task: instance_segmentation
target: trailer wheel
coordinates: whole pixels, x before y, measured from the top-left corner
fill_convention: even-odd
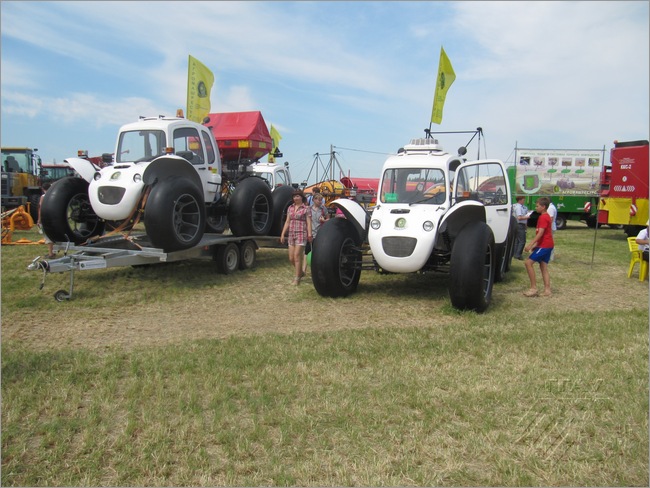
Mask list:
[[[54,299],[58,302],[63,302],[69,300],[71,297],[66,291],[61,289],[61,290],[56,291],[53,296],[54,296]]]
[[[254,266],[256,259],[256,245],[255,241],[251,240],[246,240],[241,243],[239,247],[240,258],[239,269],[246,270],[251,268]]]
[[[312,247],[311,264],[312,281],[316,290],[321,296],[332,297],[347,296],[356,291],[360,277],[361,271],[360,267],[362,257],[357,234],[351,222],[346,219],[332,219],[325,222],[319,230],[317,239]]]
[[[566,229],[566,222],[567,220],[566,215],[558,213],[555,217],[555,228],[558,230],[562,230]]]
[[[232,233],[236,236],[262,236],[267,235],[272,225],[273,211],[273,202],[270,188],[265,181],[258,177],[251,176],[246,178],[239,183],[236,187],[231,198],[228,219]]]
[[[287,210],[292,203],[292,195],[294,191],[294,188],[290,186],[282,186],[275,189],[272,194],[273,204],[273,222],[268,235],[275,236],[280,236],[281,232],[286,220]]]
[[[69,241],[75,244],[80,244],[95,236],[100,235],[104,232],[105,224],[94,212],[90,203],[88,193],[88,182],[79,177],[67,177],[56,181],[44,195],[41,213],[41,219],[44,233],[54,242],[65,242]]]
[[[152,188],[146,204],[144,220],[147,234],[153,246],[162,248],[166,252],[190,248],[198,244],[203,235],[205,226],[205,210],[201,193],[198,188],[187,179],[180,178],[169,178],[158,182]]]
[[[467,224],[460,232],[453,245],[450,263],[450,280],[449,293],[452,305],[456,308],[462,310],[473,310],[482,314],[487,308],[491,300],[495,271],[494,237],[488,225],[480,221]]]
[[[240,253],[238,246],[233,242],[217,247],[214,258],[216,262],[218,272],[222,274],[229,275],[239,269]]]

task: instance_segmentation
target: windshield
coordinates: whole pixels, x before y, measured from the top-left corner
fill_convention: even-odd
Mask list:
[[[129,131],[121,133],[118,147],[118,151],[115,157],[116,163],[125,162],[131,162],[141,160],[149,160],[155,156],[164,154],[166,145],[165,132],[158,130],[145,130],[141,131]]]
[[[2,152],[3,164],[2,171],[13,172],[28,173],[32,173],[32,163],[31,154],[24,151],[17,151],[15,152],[4,150]]]
[[[60,166],[56,167],[44,167],[43,170],[44,179],[51,179],[55,180],[74,175],[74,171],[72,168],[65,166]]]
[[[384,174],[382,180],[380,200],[383,203],[408,203],[441,204],[446,200],[446,189],[445,176],[442,170],[438,169],[412,168],[393,168],[387,170]]]

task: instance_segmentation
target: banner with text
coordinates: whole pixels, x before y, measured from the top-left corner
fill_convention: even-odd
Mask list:
[[[604,162],[605,150],[557,150],[517,148],[515,152],[516,172],[515,194],[544,195],[571,195],[598,196],[599,192],[600,173]]]

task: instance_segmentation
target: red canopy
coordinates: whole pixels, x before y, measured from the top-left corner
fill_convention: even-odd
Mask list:
[[[222,160],[229,161],[244,159],[257,160],[270,152],[272,145],[272,140],[261,112],[257,111],[244,112],[218,113],[208,114],[209,122],[205,123],[212,131],[220,151]]]

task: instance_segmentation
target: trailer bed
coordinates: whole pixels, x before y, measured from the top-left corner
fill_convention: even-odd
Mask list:
[[[40,288],[44,286],[45,276],[49,273],[70,272],[70,291],[58,290],[53,297],[58,301],[71,299],[74,286],[74,272],[80,271],[128,266],[138,266],[182,261],[192,259],[215,259],[219,271],[228,274],[238,268],[245,269],[253,266],[255,259],[255,252],[261,244],[265,247],[280,247],[277,237],[267,236],[262,237],[256,236],[239,237],[220,234],[205,234],[196,246],[181,251],[166,252],[159,248],[152,247],[145,234],[138,234],[129,236],[118,235],[101,238],[91,243],[80,245],[69,243],[54,243],[54,250],[64,252],[61,258],[45,259],[40,256],[34,259],[28,266],[29,270],[43,271],[43,279]],[[231,244],[240,252],[233,252],[234,248]]]

